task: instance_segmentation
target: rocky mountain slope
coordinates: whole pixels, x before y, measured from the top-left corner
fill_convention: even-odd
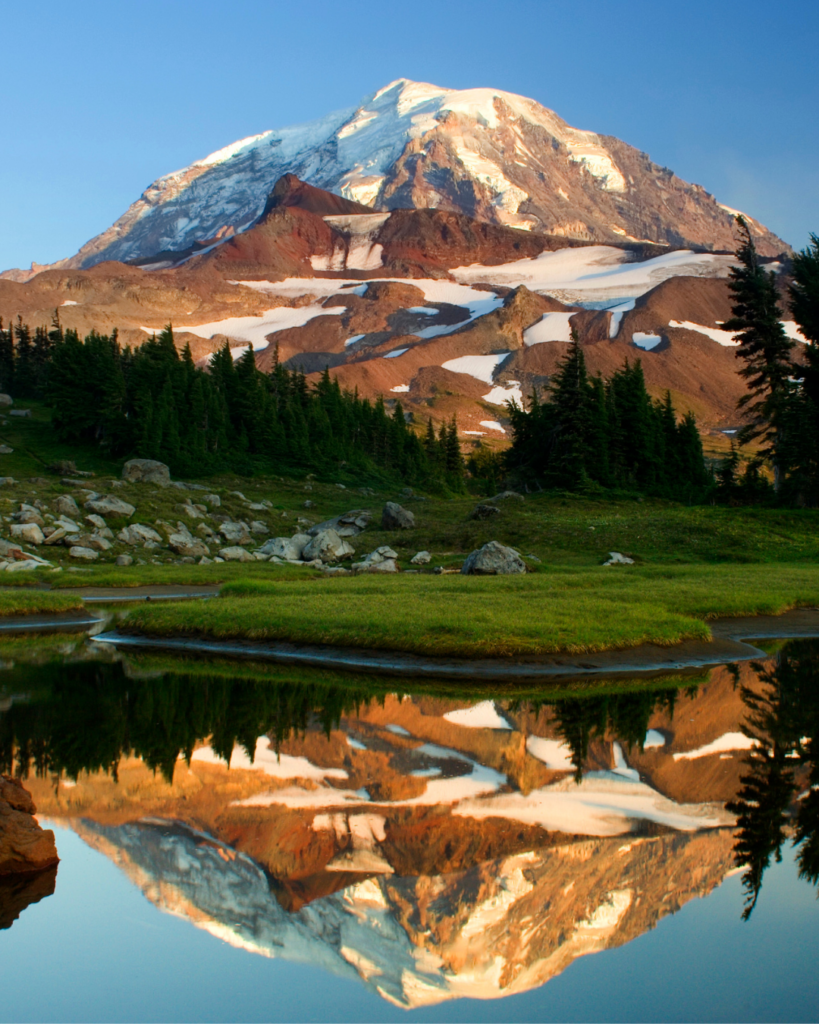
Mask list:
[[[690,185],[622,140],[574,128],[534,100],[494,89],[453,90],[399,78],[356,106],[307,124],[266,132],[236,142],[187,167],[157,179],[115,224],[82,247],[77,254],[52,265],[54,269],[87,268],[106,261],[145,261],[167,251],[196,253],[246,229],[262,214],[270,191],[281,176],[290,172],[318,187],[377,210],[438,209],[462,213],[485,222],[592,242],[645,240],[666,246],[731,250],[734,245],[731,211],[698,185]],[[760,252],[773,256],[788,247],[765,227],[750,219]],[[10,278],[21,281],[48,267],[33,265],[31,271],[8,271]]]
[[[81,332],[119,330],[121,343],[137,346],[172,320],[180,348],[189,343],[195,360],[205,360],[227,341],[237,355],[252,344],[260,367],[269,370],[276,358],[311,375],[330,367],[343,384],[366,396],[397,400],[423,424],[428,416],[440,423],[456,413],[464,441],[507,436],[506,404],[545,386],[564,353],[572,330],[576,330],[592,372],[610,373],[626,359],[641,358],[650,390],[659,397],[669,388],[679,411],[693,410],[704,429],[733,429],[737,424],[736,402],[744,391],[731,335],[720,326],[731,314],[727,279],[732,256],[632,242],[600,245],[494,224],[438,208],[379,212],[286,175],[276,185],[254,227],[196,255],[166,252],[140,267],[107,261],[85,270],[55,269],[41,272],[26,283],[0,279],[0,318],[48,325],[57,310],[63,325]]]

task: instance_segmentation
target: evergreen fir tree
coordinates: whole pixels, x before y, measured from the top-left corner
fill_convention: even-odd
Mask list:
[[[773,275],[765,271],[760,263],[750,231],[744,218],[736,217],[742,240],[736,254],[740,266],[731,267],[729,284],[734,300],[732,318],[724,324],[725,329],[733,331],[740,344],[735,355],[745,363],[739,373],[746,380],[748,391],[737,404],[747,415],[748,421],[737,436],[743,445],[756,440],[762,441],[762,453],[771,460],[774,471],[774,487],[778,490],[785,470],[784,457],[787,445],[785,434],[786,409],[793,392],[790,380],[792,374],[791,353],[794,342],[785,334]]]

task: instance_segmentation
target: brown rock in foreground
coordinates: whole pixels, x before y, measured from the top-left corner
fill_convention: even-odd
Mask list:
[[[5,776],[0,776],[0,877],[5,876],[39,872],[58,864],[58,859],[53,831],[43,830],[35,819],[36,808],[30,795],[20,782]]]

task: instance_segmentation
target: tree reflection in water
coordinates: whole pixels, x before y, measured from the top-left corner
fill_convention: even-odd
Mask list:
[[[741,730],[756,743],[745,757],[746,773],[741,777],[742,787],[736,799],[725,806],[738,816],[739,831],[735,847],[736,864],[746,868],[743,876],[746,898],[743,918],[748,920],[757,902],[764,875],[772,860],[781,861],[783,844],[789,839],[798,847],[797,860],[801,877],[816,885],[819,880],[819,759],[817,748],[819,725],[819,640],[799,640],[786,643],[777,655],[772,668],[755,665],[760,685],[742,687],[742,696],[749,713]]]

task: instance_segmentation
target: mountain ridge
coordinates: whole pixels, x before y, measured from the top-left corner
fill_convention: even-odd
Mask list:
[[[462,213],[482,221],[593,243],[629,241],[721,250],[733,249],[734,212],[720,205],[703,187],[687,183],[633,147],[617,138],[571,127],[553,111],[528,98],[494,89],[451,90],[399,78],[355,106],[311,122],[250,136],[155,180],[114,224],[65,260],[0,275],[22,282],[45,269],[86,269],[103,261],[144,262],[159,253],[214,245],[251,227],[263,212],[274,183],[290,173],[345,200],[384,211],[406,208],[433,208]],[[748,218],[760,253],[771,256],[784,252],[789,246],[752,218]]]

